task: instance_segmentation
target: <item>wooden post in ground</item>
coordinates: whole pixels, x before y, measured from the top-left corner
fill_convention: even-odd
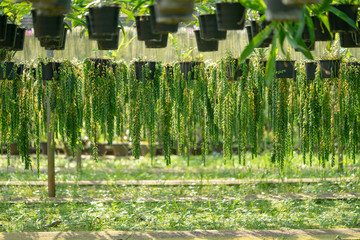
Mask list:
[[[81,157],[82,149],[81,144],[78,144],[76,152],[75,161],[76,159],[76,168],[77,172],[81,172],[82,168],[81,163]]]
[[[52,117],[50,105],[50,101],[52,92],[51,91],[47,97],[47,139],[48,143],[47,145],[48,165],[48,196],[50,197],[54,197],[56,196],[55,183],[55,149],[54,134],[54,130],[52,124]],[[53,51],[47,51],[47,56],[49,57],[53,57]]]

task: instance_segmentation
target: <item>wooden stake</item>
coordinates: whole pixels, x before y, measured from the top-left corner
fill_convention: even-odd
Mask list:
[[[75,159],[76,159],[76,166],[77,172],[81,172],[82,168],[81,163],[81,153],[82,151],[81,146],[79,143],[77,147]]]
[[[55,149],[54,134],[54,130],[52,126],[51,116],[52,117],[50,105],[51,94],[51,91],[47,97],[47,137],[48,145],[47,143],[48,163],[48,196],[50,197],[54,197],[56,196],[55,183]],[[53,57],[53,51],[47,51],[47,56],[49,57]]]

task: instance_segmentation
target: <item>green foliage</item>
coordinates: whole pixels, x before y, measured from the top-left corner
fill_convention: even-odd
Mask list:
[[[26,168],[31,168],[31,160],[28,147],[34,143],[37,148],[37,163],[39,159],[40,140],[45,138],[47,131],[47,104],[48,98],[52,115],[50,129],[54,130],[56,140],[67,143],[73,155],[78,147],[82,147],[83,139],[90,139],[94,159],[98,158],[98,144],[107,141],[110,145],[114,141],[126,142],[131,140],[133,156],[138,159],[143,152],[140,144],[149,146],[151,158],[155,161],[155,153],[159,150],[163,152],[166,164],[170,166],[172,150],[176,149],[178,154],[186,156],[186,165],[190,165],[191,155],[201,154],[201,163],[206,166],[208,153],[222,145],[224,164],[235,163],[234,154],[237,150],[239,164],[246,164],[247,150],[253,159],[268,149],[272,150],[271,162],[276,163],[281,171],[292,160],[295,151],[301,150],[303,164],[312,166],[316,156],[321,167],[334,166],[337,158],[341,169],[344,158],[350,158],[355,163],[359,148],[358,144],[360,123],[359,71],[357,67],[343,64],[338,78],[323,79],[317,70],[315,80],[306,79],[304,63],[297,64],[297,80],[271,78],[271,82],[267,86],[265,75],[265,63],[260,60],[264,57],[260,53],[250,61],[241,62],[230,55],[217,63],[207,66],[201,62],[185,62],[167,65],[147,63],[136,73],[134,65],[103,60],[86,59],[82,64],[63,60],[59,73],[55,72],[55,78],[50,81],[43,81],[41,67],[36,67],[37,77],[32,74],[33,65],[21,76],[16,76],[15,80],[5,80],[0,82],[0,137],[2,149],[10,149],[10,144],[17,143]],[[185,64],[191,66],[187,75],[183,73]],[[41,58],[41,62],[49,61]],[[140,72],[142,77],[138,79]]]

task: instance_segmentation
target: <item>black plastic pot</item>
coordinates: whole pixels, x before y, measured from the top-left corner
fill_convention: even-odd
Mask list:
[[[147,79],[150,80],[154,79],[156,67],[157,62],[153,61],[136,61],[134,63],[136,78],[139,80],[144,80],[142,79],[146,77],[144,75],[143,77],[143,72],[145,72],[147,68],[149,70]]]
[[[41,62],[42,78],[42,80],[47,80],[45,81],[54,80],[59,80],[56,78],[58,78],[60,74],[60,70],[61,64],[60,62],[49,62],[45,64],[46,63]]]
[[[59,39],[40,39],[40,45],[44,47],[45,47],[46,50],[64,50],[65,48],[66,39],[67,33],[67,28],[65,28],[63,29],[62,38],[58,40]]]
[[[167,47],[168,39],[168,34],[161,34],[161,39],[160,41],[154,40],[156,41],[151,40],[145,41],[145,47],[148,48],[165,48]]]
[[[190,76],[190,79],[194,79],[195,74],[194,72],[194,68],[203,64],[203,62],[199,61],[195,61],[191,62],[180,62],[180,70],[184,78],[184,79],[188,79],[189,77]],[[189,74],[190,72],[190,75]]]
[[[16,64],[15,69],[16,69],[15,73],[16,71],[16,74],[20,76],[23,75],[25,65],[23,64]]]
[[[340,37],[340,43],[341,47],[346,48],[356,48],[360,47],[360,46],[358,43],[359,37],[359,33],[357,32],[342,32],[344,33],[339,33]]]
[[[16,37],[17,29],[18,26],[14,24],[7,24],[5,40],[1,41],[0,42],[0,48],[5,48],[3,49],[11,50],[14,48],[15,42]]]
[[[136,16],[136,21],[137,37],[139,41],[146,41],[148,40],[161,41],[161,34],[154,34],[152,31],[151,27],[150,16],[149,15],[146,15],[142,16]]]
[[[194,33],[195,33],[198,50],[200,52],[206,52],[217,51],[218,49],[218,44],[219,46],[218,40],[207,40],[201,39],[200,35],[200,31],[199,30],[195,30]]]
[[[352,32],[356,30],[350,25],[332,12],[329,12],[328,16],[330,28],[330,31],[334,33],[339,32]],[[358,11],[358,5],[348,4],[335,4],[330,6],[334,7],[344,13],[351,19],[356,23]]]
[[[99,51],[100,50],[117,50],[119,45],[119,31],[118,29],[118,34],[114,35],[113,35],[111,40],[98,40],[97,42]]]
[[[329,31],[318,17],[314,16],[311,16],[312,19],[314,27],[315,41],[328,41],[333,40]],[[306,26],[305,24],[304,30],[302,36],[304,40],[310,40],[310,35],[307,24]]]
[[[268,21],[300,21],[302,16],[302,7],[294,6],[288,6],[284,4],[283,4],[282,0],[265,0],[265,3],[267,7],[265,13],[267,22]]]
[[[216,3],[216,16],[218,29],[222,31],[231,30],[239,30],[244,29],[245,25],[245,8],[241,3],[235,2],[225,2],[221,3]]]
[[[7,21],[7,15],[0,15],[0,41],[6,40],[5,39],[6,35]]]
[[[14,46],[13,50],[16,51],[22,51],[24,46],[25,36],[26,29],[24,28],[19,28],[18,26],[16,33],[15,43]]]
[[[101,7],[95,7],[89,8],[89,12],[88,17],[89,22],[93,39],[98,40],[103,40],[104,38],[108,39],[112,39],[112,36],[118,34],[118,26],[120,7],[118,6],[103,6]]]
[[[152,5],[150,7],[149,5],[150,19],[152,32],[156,34],[157,34],[176,33],[178,29],[179,24],[178,23],[172,24],[162,23],[158,23],[156,20],[156,14],[155,7],[156,6]]]
[[[109,42],[112,38],[106,35],[104,36],[94,36],[92,30],[92,25],[90,21],[89,15],[87,14],[85,15],[88,32],[89,38],[91,40],[109,40]]]
[[[174,70],[173,66],[169,65],[167,65],[163,68],[165,69],[165,73],[168,78],[169,81],[169,77],[173,76],[173,68]]]
[[[119,41],[119,35],[114,35],[116,36],[113,36],[112,40],[98,40],[97,42],[99,51],[100,50],[116,50],[118,49]]]
[[[35,32],[35,36],[39,39],[45,38],[46,39],[54,38],[55,39],[61,39],[62,34],[64,26],[64,16],[42,16],[38,15],[36,11],[32,10],[31,12],[32,14],[33,23]]]
[[[295,61],[276,61],[275,66],[276,72],[275,77],[278,78],[293,78],[295,74],[295,73],[294,69]]]
[[[228,79],[232,81],[236,80],[242,76],[244,67],[249,66],[250,62],[250,60],[248,59],[246,59],[245,63],[241,64],[239,64],[239,60],[237,59],[233,59],[232,61],[228,62],[225,68],[226,70],[226,74]]]
[[[315,62],[309,62],[305,63],[306,74],[306,78],[310,80],[314,80],[316,75],[316,73],[317,63]]]
[[[201,39],[206,40],[225,40],[226,38],[226,31],[219,31],[218,29],[216,15],[214,14],[204,14],[199,16],[200,34]]]
[[[90,61],[94,62],[94,66],[96,73],[102,76],[106,75],[106,73],[107,69],[111,66],[110,64],[110,60],[108,59],[95,58],[91,58]]]
[[[252,27],[249,25],[245,27],[247,32],[248,39],[249,43],[253,38],[252,31]]]
[[[340,60],[320,60],[321,76],[323,78],[331,78],[331,76],[335,78],[337,78],[339,75],[340,64]]]
[[[5,79],[9,80],[13,80],[14,78],[14,73],[15,69],[14,64],[16,63],[12,62],[0,62],[0,80],[5,80]]]
[[[261,28],[257,21],[251,21],[251,26],[247,26],[246,28],[248,33],[248,38],[250,42],[254,36],[255,37],[261,30]],[[256,48],[264,48],[269,47],[272,41],[272,38],[270,34],[269,37],[263,41],[263,43]]]
[[[71,0],[54,0],[50,1],[34,1],[32,7],[38,11],[39,15],[46,16],[59,16],[70,12],[71,6]]]
[[[157,0],[156,3],[155,7],[156,15],[156,21],[159,23],[171,23],[169,24],[184,22],[188,22],[193,20],[194,2],[194,0],[181,0],[183,1],[175,0]]]

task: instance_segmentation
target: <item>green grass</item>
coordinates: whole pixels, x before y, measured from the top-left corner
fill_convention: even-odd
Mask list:
[[[284,171],[280,172],[278,166],[270,163],[270,154],[268,153],[252,159],[249,154],[245,166],[239,164],[234,159],[234,164],[224,165],[222,157],[217,154],[207,156],[206,168],[202,166],[201,157],[197,156],[191,158],[191,163],[190,167],[186,167],[186,161],[183,157],[173,156],[173,164],[167,167],[162,157],[156,158],[151,166],[151,160],[147,157],[136,160],[131,158],[107,159],[100,159],[97,163],[91,159],[83,160],[83,170],[82,174],[78,174],[74,173],[76,167],[75,162],[70,162],[67,158],[56,157],[56,180],[117,180],[168,180],[191,179],[261,179],[284,178],[345,177],[349,177],[360,176],[359,163],[355,164],[345,161],[345,166],[350,167],[339,173],[337,166],[323,169],[318,166],[318,161],[314,159],[314,163],[312,167],[303,164],[301,156],[295,154],[293,158],[288,160]],[[7,160],[4,158],[0,160],[0,181],[17,180],[47,180],[46,165],[46,159],[42,156],[41,163],[41,173],[39,179],[35,171],[23,171],[23,165],[19,159],[13,158],[9,167],[15,171],[7,171]]]
[[[0,231],[15,232],[50,231],[42,227],[54,221],[61,221],[60,225],[49,230],[53,231],[101,231],[110,230],[133,231],[158,230],[193,230],[197,229],[208,230],[272,229],[337,228],[350,228],[359,227],[360,207],[360,200],[325,201],[299,201],[291,200],[269,201],[257,200],[248,202],[236,201],[219,201],[213,202],[190,202],[182,203],[170,201],[162,203],[110,203],[94,202],[90,203],[42,204],[26,204],[22,203],[14,204],[0,204]]]
[[[272,194],[283,196],[290,194],[313,194],[360,193],[360,183],[339,181],[337,182],[303,183],[288,183],[272,184],[268,183],[244,184],[237,186],[116,186],[112,185],[102,186],[82,186],[61,184],[57,186],[57,197],[76,198],[88,197],[101,199],[108,198],[130,199],[134,201],[114,202],[97,201],[91,202],[48,203],[47,186],[0,186],[0,199],[29,198],[37,197],[44,201],[39,203],[9,202],[0,202],[0,232],[77,231],[98,231],[115,230],[134,231],[157,230],[221,230],[266,229],[353,228],[360,227],[360,199],[338,200],[297,200],[287,199],[273,201],[263,200],[243,201],[245,196],[254,194],[266,196]],[[312,167],[303,164],[301,156],[296,155],[286,163],[284,172],[280,173],[278,166],[271,164],[269,160],[270,154],[265,154],[253,159],[248,155],[245,167],[236,163],[224,166],[220,155],[208,155],[206,168],[201,165],[201,157],[191,157],[191,167],[186,167],[186,159],[179,157],[173,157],[173,166],[166,167],[163,158],[156,158],[153,165],[148,157],[135,160],[130,158],[114,159],[100,159],[97,163],[89,159],[83,161],[83,170],[80,174],[75,171],[75,163],[63,157],[56,157],[56,180],[114,180],[179,179],[189,180],[196,179],[247,179],[349,177],[359,177],[359,164],[345,162],[347,167],[340,173],[336,167],[319,168],[316,158]],[[36,171],[23,171],[20,159],[12,158],[8,172],[6,158],[0,158],[0,181],[47,180],[46,159],[42,157],[40,178],[37,177]],[[213,201],[190,201],[180,202],[175,200],[182,197],[187,198],[209,197]],[[57,220],[62,221],[58,226],[48,229],[42,227]],[[161,199],[161,202],[143,202],[141,198],[152,198]],[[236,201],[224,199],[226,197],[234,197]]]
[[[57,197],[74,198],[79,197],[104,198],[102,197],[115,198],[136,199],[141,197],[146,198],[173,199],[184,197],[192,198],[197,197],[219,198],[226,197],[233,197],[241,199],[248,195],[269,194],[284,196],[291,194],[312,194],[316,196],[321,194],[342,193],[360,193],[360,184],[357,182],[338,182],[336,183],[324,182],[322,183],[274,184],[265,183],[253,184],[245,184],[237,186],[226,186],[222,185],[214,186],[161,186],[157,187],[139,186],[114,186],[110,185],[106,186],[87,186],[80,187],[76,185],[58,185],[56,189],[57,191]],[[1,186],[0,199],[25,198],[39,197],[43,199],[47,198],[47,186],[9,186]]]

